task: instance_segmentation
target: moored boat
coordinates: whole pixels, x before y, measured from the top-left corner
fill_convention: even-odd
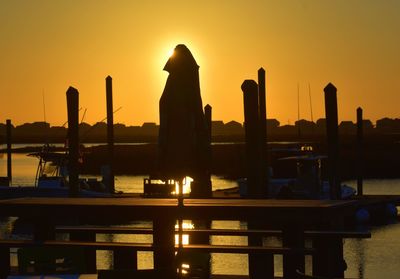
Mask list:
[[[68,162],[68,155],[65,153],[51,151],[49,145],[45,145],[41,151],[29,154],[27,155],[35,157],[39,159],[34,185],[32,186],[0,186],[0,199],[5,199],[25,197],[69,197],[68,176],[67,166]],[[95,178],[86,179],[82,178],[79,181],[79,196],[84,197],[102,197],[113,196],[113,194],[108,191],[106,186],[100,181]]]

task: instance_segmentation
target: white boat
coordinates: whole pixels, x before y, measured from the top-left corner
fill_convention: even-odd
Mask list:
[[[68,197],[69,195],[67,164],[68,155],[60,152],[52,152],[47,144],[45,145],[41,151],[27,155],[37,157],[39,161],[36,173],[34,186],[0,186],[0,199],[4,199],[24,197]],[[104,197],[113,196],[113,194],[109,193],[103,183],[94,178],[92,179],[80,179],[79,192],[79,197]]]
[[[330,187],[329,182],[321,179],[321,161],[327,157],[310,154],[305,155],[286,157],[278,160],[288,160],[296,162],[297,172],[297,177],[293,178],[269,178],[268,191],[269,198],[295,198],[302,199],[300,198],[311,199],[330,199]],[[347,199],[356,194],[355,189],[345,184],[341,184],[341,199]],[[239,192],[242,197],[246,197],[248,192],[247,189],[247,179],[243,178],[238,180],[239,188]]]

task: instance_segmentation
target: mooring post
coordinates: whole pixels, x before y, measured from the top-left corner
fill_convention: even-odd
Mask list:
[[[259,137],[258,92],[258,84],[253,80],[245,80],[242,85],[241,88],[243,92],[244,104],[244,120],[246,147],[247,182],[247,196],[251,198],[260,198],[261,191],[260,188],[260,164],[259,160],[260,156],[259,143]]]
[[[312,237],[312,246],[315,251],[312,256],[312,273],[315,278],[344,278],[344,272],[347,268],[344,260],[343,251],[343,240],[341,236],[330,235],[321,235]],[[318,224],[316,230],[334,231],[340,231],[344,226],[344,222],[340,216],[331,216]]]
[[[121,248],[114,251],[113,256],[114,269],[117,270],[137,270],[137,251],[124,247]]]
[[[110,193],[115,193],[114,170],[114,135],[113,112],[113,105],[112,82],[112,77],[107,75],[106,80],[106,92],[107,114],[107,135],[108,149],[108,153],[109,175],[107,183],[106,181]]]
[[[8,247],[1,247],[0,250],[0,279],[5,279],[10,277],[8,277],[10,274],[10,248]]]
[[[289,248],[293,249],[294,253],[283,255],[283,263],[282,261],[283,269],[283,278],[300,278],[296,271],[304,272],[305,268],[305,258],[301,251],[304,249],[304,223],[300,220],[292,220],[283,224],[282,233],[282,245]]]
[[[324,89],[325,95],[325,102],[326,124],[327,130],[328,152],[329,175],[330,195],[330,199],[341,199],[341,194],[339,172],[339,147],[338,124],[337,94],[337,89],[333,84],[329,83]]]
[[[357,108],[357,193],[358,197],[363,195],[363,111],[361,107]]]
[[[12,184],[12,133],[12,126],[11,121],[12,120],[8,119],[6,121],[6,130],[7,154],[7,171],[8,185],[11,186]]]
[[[69,197],[78,197],[79,187],[78,161],[79,159],[79,134],[78,130],[79,122],[79,94],[78,90],[72,87],[69,87],[66,93],[67,97],[68,123],[68,150],[69,156],[68,160],[69,182]]]
[[[268,166],[267,137],[266,118],[267,120],[266,111],[266,92],[265,75],[265,71],[262,67],[258,71],[258,89],[259,111],[259,116],[260,132],[259,136],[260,142],[260,166],[261,170],[260,175],[260,184],[263,188],[262,193],[264,197],[268,197],[269,190],[268,187]]]
[[[176,266],[174,265],[175,253],[175,220],[168,218],[158,218],[153,221],[153,235],[154,257],[154,269],[160,271],[164,272],[165,276],[164,279],[176,279]]]
[[[88,273],[96,273],[97,271],[96,258],[96,250],[95,250],[88,248],[84,248],[83,254],[84,252],[85,266],[85,272]],[[96,233],[92,232],[71,232],[70,235],[70,240],[86,242],[96,242]]]
[[[269,253],[249,253],[248,258],[249,278],[256,279],[271,279],[275,278],[274,275],[274,255]],[[248,235],[248,246],[263,246],[263,235]],[[251,220],[247,222],[247,226],[248,230],[259,230],[266,229],[265,224],[259,220]]]
[[[212,143],[212,134],[211,130],[212,124],[212,107],[208,104],[204,107],[205,117],[205,121],[207,129],[207,134],[206,159],[206,171],[204,185],[204,193],[201,197],[211,198],[212,196],[211,172],[212,158],[211,141]]]
[[[205,120],[207,128],[207,134],[208,142],[211,143],[211,139],[212,131],[211,133],[212,123],[212,108],[208,103],[204,108],[205,116]]]

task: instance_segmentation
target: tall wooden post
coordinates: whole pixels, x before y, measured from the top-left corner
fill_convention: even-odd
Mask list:
[[[363,195],[363,111],[361,107],[357,108],[357,193],[358,197]]]
[[[10,248],[8,247],[0,247],[0,279],[4,279],[9,278],[10,272],[11,261],[10,260]]]
[[[204,189],[204,195],[202,196],[210,198],[212,197],[211,170],[212,160],[211,148],[212,136],[211,128],[212,126],[212,107],[208,104],[204,107],[205,115],[205,120],[207,128],[207,154],[206,165],[207,163],[206,169],[207,173],[206,173]]]
[[[175,246],[175,228],[175,220],[167,218],[162,219],[158,218],[159,219],[153,221],[153,235],[154,257],[154,269],[164,272],[164,279],[176,279],[176,268],[174,265],[175,254],[174,250]]]
[[[68,146],[69,158],[68,162],[69,180],[69,193],[70,197],[74,197],[78,196],[79,188],[78,160],[79,158],[79,134],[78,130],[79,122],[79,94],[78,90],[72,87],[69,87],[66,93],[67,99],[68,121]]]
[[[264,197],[268,197],[268,172],[267,141],[267,137],[266,118],[267,120],[266,111],[266,94],[265,75],[265,71],[262,67],[258,71],[258,89],[259,111],[259,116],[260,132],[259,136],[260,142],[260,170],[261,168],[260,177],[260,184],[263,188],[262,193]]]
[[[85,264],[85,272],[88,273],[96,273],[97,269],[96,262],[96,250],[95,250],[88,248],[84,248],[82,253],[84,254]],[[96,242],[96,233],[92,232],[71,232],[70,235],[70,240],[88,242]],[[114,268],[116,269],[115,265]]]
[[[339,172],[339,147],[338,124],[337,95],[337,89],[333,84],[329,83],[324,89],[325,95],[325,103],[326,121],[327,129],[328,151],[329,176],[330,192],[330,199],[341,199],[341,194]]]
[[[12,130],[12,126],[11,121],[12,120],[8,119],[6,121],[6,130],[7,154],[7,171],[8,185],[11,186],[12,184],[12,134],[11,136]]]
[[[251,198],[260,198],[260,180],[259,176],[260,170],[259,153],[259,131],[258,98],[258,84],[253,80],[245,80],[242,85],[241,88],[243,92],[244,104],[245,133],[246,145],[246,154],[247,176],[247,195]]]
[[[107,114],[107,131],[108,153],[109,175],[107,185],[110,192],[113,193],[115,192],[114,177],[114,135],[113,112],[113,105],[112,82],[112,77],[107,75],[106,80],[106,92]]]

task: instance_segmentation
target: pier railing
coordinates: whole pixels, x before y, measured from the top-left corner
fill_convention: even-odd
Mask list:
[[[273,278],[274,270],[270,255],[277,254],[283,255],[283,274],[285,278],[298,278],[297,270],[304,272],[304,258],[306,254],[313,255],[313,274],[317,275],[343,277],[343,256],[342,237],[365,237],[369,235],[341,231],[340,220],[354,211],[356,202],[346,201],[244,200],[214,200],[210,199],[194,200],[184,200],[184,207],[178,207],[175,199],[133,199],[104,198],[96,199],[74,198],[67,199],[26,198],[0,202],[0,210],[3,216],[15,216],[24,218],[34,225],[34,240],[30,241],[4,240],[0,242],[1,251],[0,264],[2,279],[7,277],[9,270],[9,247],[54,247],[65,249],[69,247],[83,248],[87,262],[87,272],[96,273],[96,262],[94,250],[114,250],[114,268],[136,270],[136,251],[154,251],[154,269],[163,271],[165,278],[176,278],[176,252],[178,248],[175,244],[175,221],[181,218],[195,220],[242,220],[256,225],[260,229],[236,230],[195,229],[183,233],[214,235],[248,235],[250,245],[240,246],[225,246],[206,244],[192,244],[183,246],[183,251],[210,253],[242,253],[249,254],[249,278]],[[96,242],[94,235],[100,233],[147,233],[153,235],[153,243],[145,244],[128,243]],[[112,224],[117,218],[125,221],[150,220],[154,223],[152,229],[76,227],[56,227],[60,223],[68,224],[72,219],[76,225],[95,223],[101,219],[102,223]],[[282,247],[267,247],[262,245],[262,236],[276,235],[282,238]],[[69,230],[71,241],[54,241],[55,233]],[[307,237],[311,237],[315,245],[311,248],[305,248],[303,239]]]

